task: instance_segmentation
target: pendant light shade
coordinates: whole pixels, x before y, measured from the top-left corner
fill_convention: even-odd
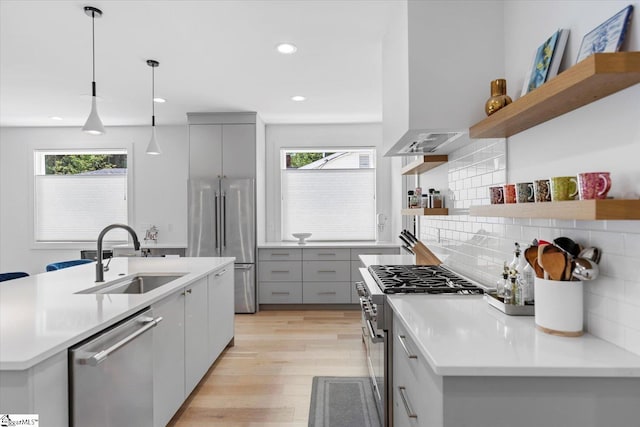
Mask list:
[[[85,132],[94,135],[104,134],[105,132],[102,122],[97,113],[96,98],[95,67],[95,30],[94,26],[96,17],[102,17],[102,11],[96,8],[89,6],[84,7],[85,14],[92,18],[92,104],[89,116],[85,124],[82,129]]]
[[[154,74],[155,68],[159,66],[159,62],[154,60],[147,60],[147,65],[151,66],[152,72],[152,94],[151,98],[152,110],[152,129],[151,138],[147,147],[146,153],[152,155],[158,155],[162,153],[157,141],[155,121],[155,105],[154,100],[155,96],[155,83]]]

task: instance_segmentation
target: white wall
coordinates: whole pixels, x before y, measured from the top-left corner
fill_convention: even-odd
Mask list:
[[[527,244],[534,238],[550,240],[563,235],[570,237],[582,244],[597,246],[603,250],[599,279],[585,283],[585,326],[589,332],[640,355],[640,221],[586,221],[469,217],[466,208],[472,204],[489,204],[487,189],[488,185],[526,181],[557,175],[572,175],[583,171],[611,171],[613,184],[610,196],[637,198],[640,193],[640,84],[615,94],[504,140],[480,140],[451,154],[449,165],[441,167],[448,172],[449,186],[456,198],[449,216],[421,218],[421,238],[436,249],[451,264],[476,279],[490,285],[497,279],[503,261],[512,259],[513,242]],[[637,25],[640,1],[505,1],[506,50],[505,66],[510,96],[517,98],[535,49],[559,27],[569,28],[571,32],[561,71],[574,64],[582,36],[631,3],[635,8],[635,21],[631,26],[625,50],[640,51],[640,25]],[[424,174],[421,178],[428,181],[430,173],[442,175],[442,169]],[[482,160],[496,157],[497,162]]]
[[[382,142],[382,124],[337,124],[315,125],[266,125],[266,189],[267,223],[266,237],[268,241],[281,241],[281,206],[280,152],[281,148],[298,148],[321,147],[331,148],[348,147],[375,147],[377,155],[376,164],[377,213],[384,213],[389,219],[384,231],[378,235],[378,241],[391,241],[391,212],[389,208],[391,204],[391,164],[390,159],[382,157],[384,153]]]
[[[108,145],[133,144],[133,151],[129,167],[134,176],[133,201],[133,226],[141,240],[144,236],[144,230],[154,224],[160,229],[158,243],[187,244],[187,206],[188,142],[186,126],[159,126],[157,130],[158,141],[164,153],[158,157],[144,154],[150,135],[150,128],[146,126],[136,127],[109,127],[106,134],[99,136],[86,135],[77,128],[0,128],[0,271],[25,271],[31,274],[42,273],[49,262],[80,258],[80,249],[95,249],[95,243],[60,249],[34,249],[30,231],[31,225],[30,215],[29,162],[33,161],[32,148],[98,147]]]

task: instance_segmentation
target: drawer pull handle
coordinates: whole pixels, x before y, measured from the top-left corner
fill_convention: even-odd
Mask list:
[[[290,273],[290,270],[271,270],[271,273],[282,273],[280,274]]]
[[[288,295],[291,293],[288,291],[272,291],[271,294],[274,295]]]
[[[325,292],[318,292],[318,295],[336,295],[336,292],[334,291],[329,291]]]
[[[413,418],[417,419],[418,418],[417,414],[415,414],[411,407],[405,394],[406,392],[406,388],[402,386],[398,387],[401,399],[405,408],[407,414],[409,418]]]
[[[336,273],[336,270],[318,270],[318,273]]]
[[[413,354],[410,353],[407,347],[405,342],[406,338],[407,337],[403,335],[399,335],[400,342],[403,349],[405,353],[409,359],[417,359],[417,355]]]
[[[271,256],[283,256],[287,257],[290,255],[287,253],[272,253]]]
[[[336,253],[319,253],[316,255],[321,256],[336,256]]]

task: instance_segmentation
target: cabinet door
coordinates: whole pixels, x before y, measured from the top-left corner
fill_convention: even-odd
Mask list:
[[[222,175],[222,125],[189,125],[189,177],[195,177],[216,178]]]
[[[254,124],[226,124],[222,126],[222,142],[223,140],[222,155],[223,173],[226,177],[233,178],[239,178],[243,177],[256,178],[256,130]]]
[[[189,395],[209,368],[208,333],[208,302],[207,278],[203,278],[185,288],[185,388],[185,395]]]
[[[185,399],[185,348],[184,309],[185,297],[182,290],[168,297],[153,305],[154,316],[160,316],[164,319],[153,329],[154,380],[153,389],[153,425],[159,427],[165,426],[180,407]]]
[[[230,264],[217,271],[209,276],[209,291],[208,295],[209,303],[209,325],[208,329],[209,337],[209,364],[212,364],[217,359],[234,335],[234,265]]]

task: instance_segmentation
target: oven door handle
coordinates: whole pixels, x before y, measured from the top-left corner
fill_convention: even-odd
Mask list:
[[[384,336],[382,335],[377,335],[374,330],[372,326],[370,321],[367,320],[366,323],[370,338],[372,343],[380,343],[384,342]]]

